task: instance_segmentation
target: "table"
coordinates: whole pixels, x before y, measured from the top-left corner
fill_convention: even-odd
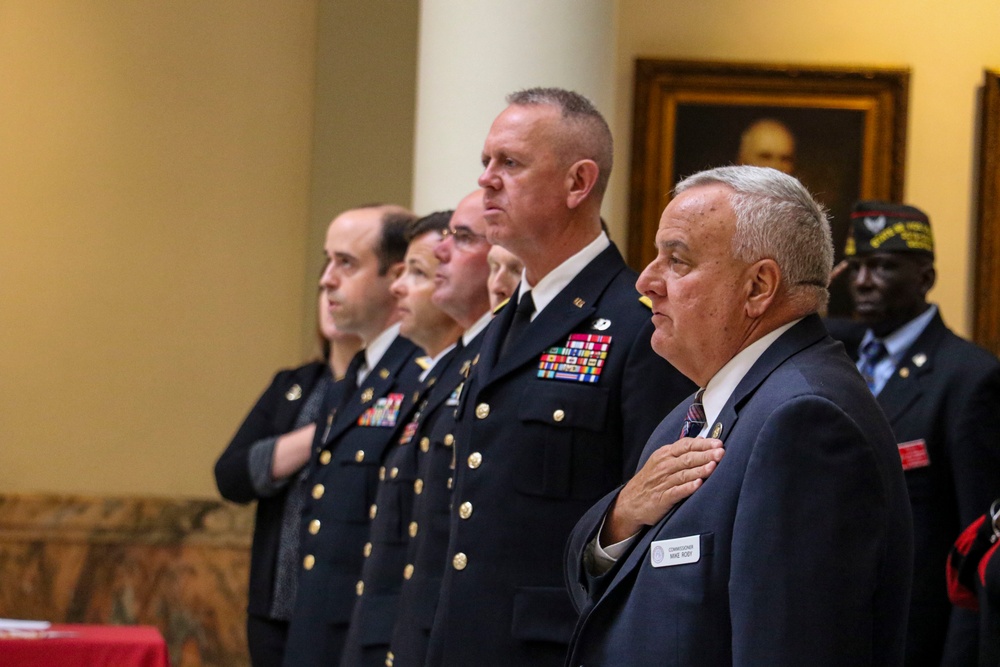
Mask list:
[[[0,667],[169,667],[169,659],[165,640],[157,628],[150,626],[116,626],[54,624],[46,630],[22,630],[0,631]]]

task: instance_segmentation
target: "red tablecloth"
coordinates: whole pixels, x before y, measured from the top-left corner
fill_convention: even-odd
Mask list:
[[[165,640],[156,627],[147,626],[52,625],[47,631],[0,631],[0,667],[170,667]]]

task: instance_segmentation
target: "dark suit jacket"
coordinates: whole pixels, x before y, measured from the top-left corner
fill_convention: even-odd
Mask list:
[[[904,471],[914,519],[915,566],[907,652],[907,665],[930,665],[947,664],[975,664],[978,647],[976,614],[965,610],[953,610],[948,599],[944,574],[948,550],[963,528],[980,515],[1000,490],[1000,363],[993,354],[953,334],[937,315],[903,356],[903,361],[877,397],[899,444],[923,440],[930,464]],[[849,353],[856,358],[865,326],[841,321],[827,321],[829,330],[844,341]]]
[[[451,390],[440,381],[456,357],[457,350],[453,350],[438,362],[421,385],[415,406],[396,440],[390,445],[379,473],[379,482],[375,502],[379,509],[371,524],[369,540],[365,548],[365,559],[361,574],[362,590],[355,603],[340,665],[344,667],[383,667],[386,661],[393,625],[395,621],[400,589],[404,581],[407,549],[410,534],[417,535],[419,524],[412,521],[414,498],[424,492],[424,480],[419,483],[420,494],[416,493],[418,474],[417,464],[420,441],[424,436],[420,425],[428,420],[446,401]],[[412,565],[408,573],[412,576]]]
[[[413,519],[417,526],[417,532],[408,542],[405,563],[413,567],[409,577],[403,580],[399,598],[398,614],[392,634],[390,650],[395,667],[423,667],[446,562],[454,468],[456,461],[454,442],[457,431],[456,412],[458,397],[462,394],[473,360],[478,356],[484,336],[482,332],[455,356],[433,392],[415,440],[418,444],[414,451],[417,457],[417,477],[422,483],[421,493],[414,498]]]
[[[573,531],[567,557],[567,583],[583,607],[570,655],[570,665],[895,665],[902,661],[912,558],[912,532],[906,492],[891,432],[867,388],[840,345],[828,338],[818,317],[810,316],[783,334],[751,367],[718,417],[726,452],[717,469],[692,496],[645,532],[607,575],[589,580],[581,564],[583,548],[595,535],[617,491],[608,495],[587,513]],[[687,409],[682,405],[661,423],[643,451],[642,463],[661,445],[677,440]],[[701,553],[693,562],[665,566],[680,543],[696,545]]]
[[[587,265],[553,301],[538,314],[504,358],[496,358],[515,308],[504,308],[487,328],[478,363],[464,390],[456,442],[456,472],[446,569],[428,652],[428,665],[541,665],[562,663],[576,615],[563,585],[562,556],[570,529],[592,502],[617,485],[633,469],[641,447],[659,419],[692,390],[693,385],[653,352],[649,344],[652,328],[649,309],[640,303],[634,286],[637,275],[628,268],[613,245]],[[602,372],[595,383],[540,377],[540,361],[553,348],[565,348],[572,333],[611,337]],[[482,458],[475,468],[468,464],[473,452]]]
[[[252,409],[215,465],[215,478],[221,495],[228,500],[241,503],[257,500],[249,583],[249,613],[257,616],[270,617],[280,533],[288,486],[276,495],[269,497],[258,497],[250,476],[248,459],[251,446],[262,439],[282,435],[292,430],[300,411],[319,379],[329,372],[326,363],[313,362],[296,369],[280,371]],[[295,385],[300,389],[290,397],[286,396]]]
[[[329,429],[322,423],[317,429],[317,441],[306,484],[308,493],[303,512],[302,544],[303,568],[300,572],[295,610],[290,624],[285,660],[288,667],[338,664],[353,607],[358,595],[358,586],[371,519],[378,509],[374,504],[379,472],[385,452],[398,435],[412,404],[421,368],[414,361],[421,351],[405,338],[397,337],[355,392],[341,404]],[[401,394],[403,399],[395,426],[359,425],[359,419],[390,394]]]

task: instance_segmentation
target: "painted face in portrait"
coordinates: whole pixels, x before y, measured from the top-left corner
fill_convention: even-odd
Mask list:
[[[790,130],[780,121],[769,119],[761,119],[752,124],[742,133],[738,159],[738,164],[765,167],[770,167],[791,175],[794,171],[796,142]]]

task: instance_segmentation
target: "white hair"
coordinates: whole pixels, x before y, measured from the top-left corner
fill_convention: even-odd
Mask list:
[[[825,307],[829,298],[828,288],[834,253],[830,226],[825,210],[797,179],[772,168],[749,166],[727,166],[699,172],[682,180],[675,188],[675,195],[693,187],[721,183],[734,191],[729,200],[735,215],[732,255],[736,260],[751,263],[767,258],[774,260],[780,269],[790,302],[806,311],[815,311]]]

